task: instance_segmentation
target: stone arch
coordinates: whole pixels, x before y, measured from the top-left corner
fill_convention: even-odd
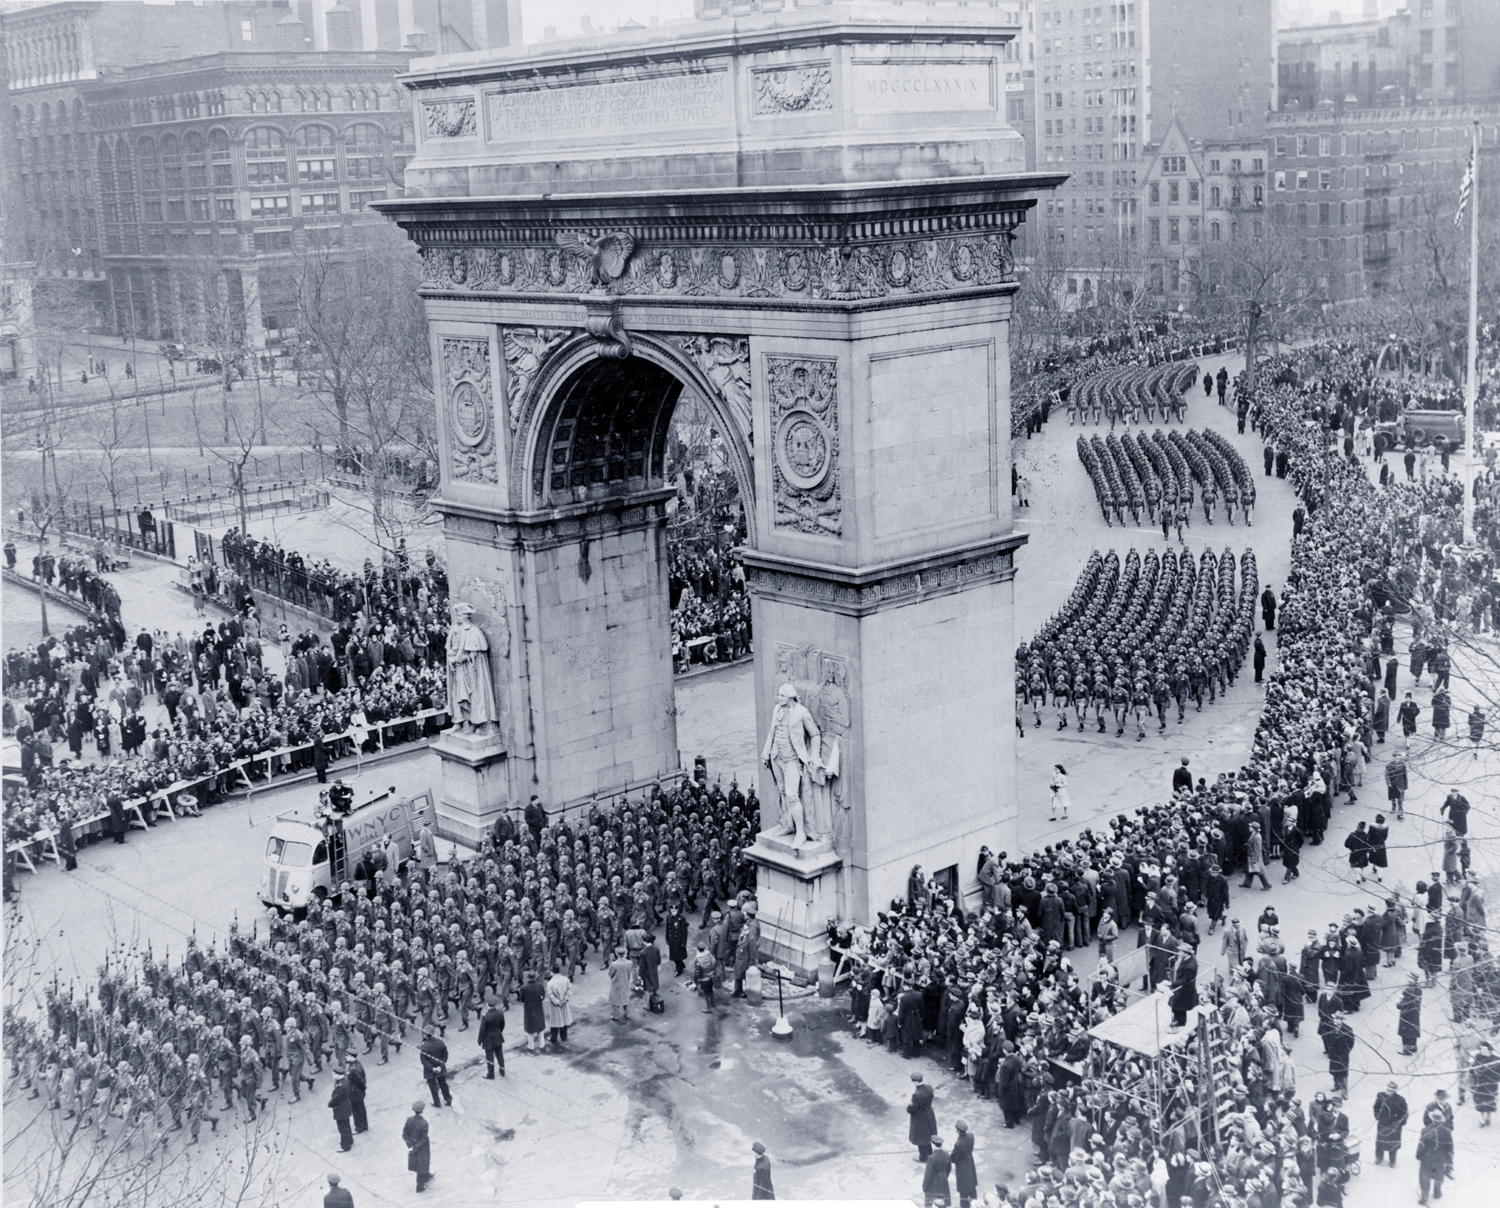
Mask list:
[[[605,498],[662,487],[666,440],[675,407],[684,388],[692,388],[710,409],[730,451],[730,460],[747,514],[748,544],[756,546],[758,530],[750,437],[720,391],[686,352],[662,335],[630,333],[631,355],[623,359],[601,356],[599,342],[579,333],[559,345],[544,362],[519,402],[510,476],[512,505],[521,510],[538,510],[573,501],[576,485],[585,498]],[[602,455],[586,447],[586,442],[604,441]],[[568,474],[567,482],[555,485],[554,474]]]

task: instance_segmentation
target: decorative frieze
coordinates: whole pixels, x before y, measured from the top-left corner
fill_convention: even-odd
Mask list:
[[[825,61],[782,68],[774,68],[756,71],[752,75],[753,109],[756,116],[823,111],[833,109],[831,64]]]
[[[525,327],[507,327],[500,332],[506,364],[506,393],[508,414],[512,432],[519,422],[528,390],[547,358],[572,332],[565,328]]]
[[[668,341],[683,351],[696,365],[717,391],[728,409],[738,422],[739,428],[749,444],[753,430],[749,341],[747,337],[698,334],[667,335]]]
[[[773,455],[774,527],[835,538],[842,535],[842,505],[838,466],[837,361],[833,358],[765,357]]]
[[[602,291],[629,298],[669,297],[843,301],[928,296],[1002,284],[1016,279],[1008,229],[987,232],[915,238],[890,237],[834,244],[814,242],[738,243],[721,237],[695,242],[654,240],[619,230],[604,236],[573,234],[500,246],[455,247],[434,242],[422,247],[424,283],[429,289],[514,295],[577,294]]]
[[[489,486],[498,482],[488,341],[480,339],[444,338],[440,344],[448,404],[449,447],[452,479]]]
[[[426,137],[444,139],[470,137],[477,135],[477,123],[475,102],[471,97],[436,102],[424,102],[422,106],[424,116]]]

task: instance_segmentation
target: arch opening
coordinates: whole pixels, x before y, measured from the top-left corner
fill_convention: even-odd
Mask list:
[[[532,470],[531,495],[541,506],[558,506],[583,499],[621,495],[663,486],[666,433],[684,383],[674,374],[652,361],[633,356],[622,359],[594,359],[577,368],[553,394],[540,429]]]

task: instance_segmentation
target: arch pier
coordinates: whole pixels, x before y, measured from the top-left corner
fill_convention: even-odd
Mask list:
[[[442,828],[472,842],[501,811],[539,794],[554,814],[679,772],[667,605],[665,444],[674,405],[688,391],[709,406],[728,445],[750,521],[745,566],[754,614],[757,756],[769,733],[779,686],[792,682],[818,731],[818,772],[804,782],[808,841],[777,833],[777,783],[763,765],[757,781],[767,828],[753,848],[769,952],[801,969],[818,965],[829,916],[863,919],[903,889],[913,862],[972,886],[979,843],[1006,845],[1015,822],[1012,582],[1016,547],[1010,503],[1008,327],[1015,285],[1011,241],[1028,208],[1061,177],[1024,171],[1022,139],[1003,122],[1003,51],[1015,28],[955,22],[956,10],[931,10],[896,25],[835,7],[720,23],[439,60],[408,77],[423,143],[406,172],[408,197],[379,205],[421,248],[439,415],[441,494],[453,598],[471,603],[490,644],[498,722],[443,739]]]

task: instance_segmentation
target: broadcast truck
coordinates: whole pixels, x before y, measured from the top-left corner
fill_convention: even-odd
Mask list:
[[[336,895],[344,882],[354,882],[356,869],[365,854],[389,836],[397,867],[411,856],[423,825],[435,827],[435,811],[430,790],[411,797],[399,797],[394,786],[381,791],[370,789],[360,793],[336,784],[329,794],[334,807],[319,805],[315,811],[294,810],[278,815],[267,842],[260,896],[265,905],[293,911],[305,908],[312,899]],[[341,802],[338,790],[342,787],[346,796]]]

